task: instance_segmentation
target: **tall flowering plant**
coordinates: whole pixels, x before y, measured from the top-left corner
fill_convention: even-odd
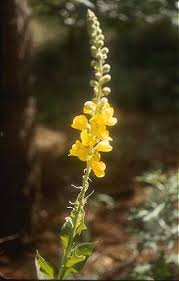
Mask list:
[[[117,119],[113,116],[114,110],[109,103],[107,96],[108,96],[111,90],[105,85],[111,80],[110,71],[110,65],[106,63],[107,55],[109,51],[107,47],[104,47],[104,36],[97,18],[91,10],[88,10],[87,15],[88,32],[89,32],[92,58],[91,65],[94,70],[94,79],[89,82],[92,87],[94,92],[94,96],[92,100],[85,102],[83,109],[83,114],[79,115],[74,118],[71,127],[80,131],[80,137],[71,147],[69,156],[75,156],[85,163],[84,175],[83,176],[82,186],[78,187],[79,193],[75,202],[69,202],[72,210],[69,216],[66,218],[61,230],[60,236],[63,248],[63,256],[60,263],[58,272],[56,275],[53,269],[37,252],[35,261],[38,279],[52,279],[56,278],[62,280],[66,278],[70,275],[78,272],[82,269],[92,252],[94,247],[94,243],[80,243],[79,240],[81,233],[87,229],[85,225],[85,206],[89,197],[91,194],[86,195],[89,187],[90,175],[92,171],[96,177],[100,178],[105,176],[106,164],[101,159],[101,152],[110,152],[112,149],[111,143],[112,139],[109,135],[108,127],[113,126],[117,123]]]

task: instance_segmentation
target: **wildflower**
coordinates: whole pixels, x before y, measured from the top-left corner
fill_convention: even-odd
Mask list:
[[[77,116],[73,119],[72,128],[80,130],[86,129],[88,122],[87,118],[83,115],[78,115],[80,116]]]
[[[91,64],[94,69],[94,79],[89,82],[94,91],[94,96],[93,100],[85,102],[83,109],[83,115],[79,115],[74,118],[71,127],[81,131],[80,136],[80,140],[78,140],[73,144],[69,155],[78,157],[81,161],[85,161],[90,168],[97,177],[103,177],[105,173],[106,166],[104,162],[100,160],[101,156],[99,152],[110,152],[112,149],[110,142],[112,139],[109,135],[108,127],[113,126],[117,123],[117,118],[113,117],[114,113],[114,109],[109,103],[107,97],[111,91],[110,87],[106,87],[106,83],[107,83],[112,79],[109,73],[110,69],[110,65],[105,63],[109,50],[104,45],[104,36],[100,27],[100,25],[96,17],[92,11],[88,11],[88,24],[91,46],[91,52],[93,59]]]
[[[91,171],[95,174],[94,175],[100,178],[105,176],[106,164],[101,159],[101,153],[109,152],[113,149],[111,143],[112,139],[109,135],[108,127],[113,126],[117,123],[117,119],[114,116],[114,110],[108,101],[107,97],[111,91],[109,87],[106,87],[106,83],[111,80],[111,76],[109,75],[110,67],[109,65],[105,63],[109,50],[104,45],[104,36],[100,27],[100,25],[95,15],[92,11],[88,10],[87,19],[89,30],[89,34],[91,37],[91,53],[93,58],[91,65],[94,69],[94,77],[96,77],[89,82],[94,92],[94,98],[90,101],[85,102],[83,109],[83,114],[76,116],[73,120],[71,127],[79,131],[80,131],[80,137],[72,146],[70,150],[69,156],[74,156],[78,158],[82,161],[86,162],[86,168],[83,176],[82,185],[76,188],[80,190],[74,202],[69,201],[71,212],[69,216],[65,218],[65,222],[62,227],[60,237],[64,253],[60,262],[57,274],[44,258],[41,257],[37,251],[35,262],[38,279],[54,279],[63,280],[82,269],[88,259],[92,254],[95,244],[93,243],[80,243],[79,238],[82,232],[86,230],[87,228],[85,224],[85,206],[89,197],[93,192],[87,194],[89,186],[90,175]]]
[[[84,146],[78,139],[75,143],[76,144],[73,144],[69,155],[72,156],[76,156],[82,161],[87,161],[89,157],[89,151],[88,147]]]

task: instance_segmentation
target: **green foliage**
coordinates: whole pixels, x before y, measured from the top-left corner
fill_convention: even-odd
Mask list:
[[[147,201],[137,208],[132,209],[130,220],[131,220],[135,230],[137,242],[137,246],[133,245],[136,252],[139,256],[145,251],[151,249],[154,257],[154,261],[149,261],[141,265],[136,265],[132,268],[130,270],[128,278],[134,280],[139,280],[143,279],[148,280],[172,280],[179,273],[177,269],[179,258],[178,254],[173,254],[176,249],[179,236],[178,229],[178,222],[179,218],[178,205],[179,194],[178,193],[179,184],[178,179],[179,175],[178,172],[168,175],[162,174],[160,170],[155,172],[150,173],[138,178],[138,180],[143,182],[148,185],[150,185],[150,189],[146,191],[148,195]]]
[[[69,217],[67,217],[65,222],[63,226],[62,227],[60,236],[62,244],[64,249],[64,253],[66,253],[66,250],[70,240],[72,231],[73,230],[73,226],[72,219]]]
[[[38,279],[41,280],[46,280],[46,279],[50,280],[54,279],[54,272],[52,267],[48,264],[46,260],[39,255],[38,250],[35,258],[35,263],[37,274]]]
[[[71,253],[71,255],[67,258],[65,266],[65,270],[64,277],[65,278],[74,273],[76,273],[80,271],[84,266],[88,259],[92,254],[94,247],[94,243],[82,243],[84,244],[79,244],[72,248]]]
[[[83,187],[79,187],[80,191],[75,202],[74,203],[70,202],[70,208],[72,208],[71,214],[67,217],[65,222],[61,230],[60,237],[62,242],[64,253],[61,263],[60,269],[58,275],[58,279],[63,279],[74,273],[79,272],[83,267],[92,253],[94,247],[94,243],[78,243],[78,240],[82,232],[87,229],[84,222],[85,214],[84,208],[87,202],[88,196],[85,197],[86,192],[88,189],[89,171],[90,173],[89,167],[83,177]]]

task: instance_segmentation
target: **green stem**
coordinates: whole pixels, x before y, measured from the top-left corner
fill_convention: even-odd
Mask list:
[[[99,100],[100,102],[102,88],[100,83],[98,80],[98,91],[97,98],[97,102],[96,102],[98,106]],[[98,64],[98,70],[101,74],[102,77],[103,75],[103,64],[102,59],[99,59]]]
[[[84,207],[85,203],[84,200],[85,194],[88,189],[88,185],[89,185],[88,181],[91,170],[90,166],[87,163],[87,167],[84,176],[83,174],[83,179],[82,188],[80,192],[78,197],[79,199],[79,206],[77,211],[76,216],[74,219],[74,224],[72,234],[69,240],[65,255],[62,257],[60,269],[57,277],[59,281],[60,280],[64,280],[64,276],[66,271],[66,264],[67,260],[71,253],[72,248],[76,232],[78,218],[80,211],[81,207]]]

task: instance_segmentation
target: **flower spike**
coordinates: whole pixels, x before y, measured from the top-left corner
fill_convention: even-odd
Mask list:
[[[80,136],[80,140],[76,140],[75,144],[73,144],[69,155],[78,157],[81,161],[85,161],[90,168],[97,177],[103,177],[105,173],[106,166],[104,162],[100,160],[101,156],[99,152],[108,152],[112,150],[112,145],[108,142],[112,141],[112,139],[109,135],[108,127],[113,126],[117,123],[117,118],[113,117],[114,110],[109,103],[107,96],[110,94],[111,90],[106,84],[111,80],[110,71],[110,65],[106,63],[106,61],[109,50],[108,48],[104,46],[104,36],[98,20],[94,13],[90,10],[88,10],[87,15],[88,32],[90,37],[91,51],[92,58],[91,65],[94,71],[94,78],[90,82],[91,87],[93,88],[94,96],[92,100],[85,102],[83,109],[83,114],[74,117],[71,127],[81,131]]]

